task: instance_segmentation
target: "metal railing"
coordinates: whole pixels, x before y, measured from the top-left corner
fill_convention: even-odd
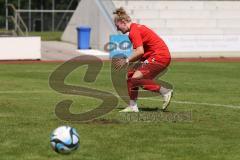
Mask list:
[[[7,18],[11,20],[13,22],[14,26],[15,33],[16,33],[21,36],[28,36],[28,29],[26,25],[20,15],[17,10],[13,4],[7,4],[6,6],[8,10],[10,8],[13,12],[13,16],[8,16]],[[9,14],[9,11],[8,12]]]

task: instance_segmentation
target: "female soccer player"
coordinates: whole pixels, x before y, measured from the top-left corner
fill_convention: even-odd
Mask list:
[[[124,34],[129,32],[129,38],[132,43],[133,47],[133,54],[126,59],[121,59],[115,63],[115,68],[119,69],[127,65],[132,62],[140,61],[141,65],[134,69],[128,70],[128,77],[127,81],[128,89],[128,93],[130,97],[130,101],[129,106],[120,112],[139,112],[137,104],[138,88],[141,87],[146,90],[154,92],[158,92],[163,98],[163,104],[162,109],[165,110],[169,104],[173,93],[173,89],[168,89],[158,84],[153,80],[156,76],[167,68],[171,61],[171,57],[167,46],[161,38],[153,31],[145,26],[140,24],[132,23],[130,16],[126,12],[121,6],[113,14],[115,15],[114,20],[116,27],[120,31]]]

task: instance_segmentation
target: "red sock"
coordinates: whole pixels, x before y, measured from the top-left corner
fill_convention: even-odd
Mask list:
[[[137,100],[139,87],[134,87],[131,81],[131,79],[128,79],[127,81],[128,89],[128,93],[131,101],[132,100]]]

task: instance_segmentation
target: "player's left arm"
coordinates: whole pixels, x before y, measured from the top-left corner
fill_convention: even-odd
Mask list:
[[[142,57],[144,53],[143,42],[141,35],[138,29],[136,27],[133,32],[129,33],[129,38],[132,43],[134,50],[133,48],[133,53],[129,58],[123,59],[117,59],[114,63],[114,65],[116,69],[120,69],[129,64],[129,62],[134,62],[138,60]]]
[[[129,38],[132,43],[133,47],[133,52],[131,56],[126,59],[127,63],[132,62],[134,62],[138,60],[142,57],[144,53],[143,42],[140,32],[138,28],[136,28],[132,31],[134,32],[129,33]]]
[[[143,46],[141,46],[137,47],[137,48],[133,50],[133,54],[128,58],[126,59],[127,63],[132,62],[134,62],[138,60],[142,57],[144,53],[144,49]]]
[[[133,54],[128,58],[124,59],[125,58],[118,58],[115,60],[113,62],[114,65],[117,70],[122,68],[127,65],[131,62],[139,61],[138,60],[142,57],[144,53],[144,49],[143,46],[141,46],[137,47],[137,48],[133,50]]]

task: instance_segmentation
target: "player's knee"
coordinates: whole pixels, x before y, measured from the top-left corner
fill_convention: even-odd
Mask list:
[[[135,79],[142,79],[143,77],[143,73],[139,71],[137,71],[133,74],[132,78]]]
[[[141,79],[133,78],[129,78],[128,81],[128,85],[129,85],[133,88],[141,86]]]

